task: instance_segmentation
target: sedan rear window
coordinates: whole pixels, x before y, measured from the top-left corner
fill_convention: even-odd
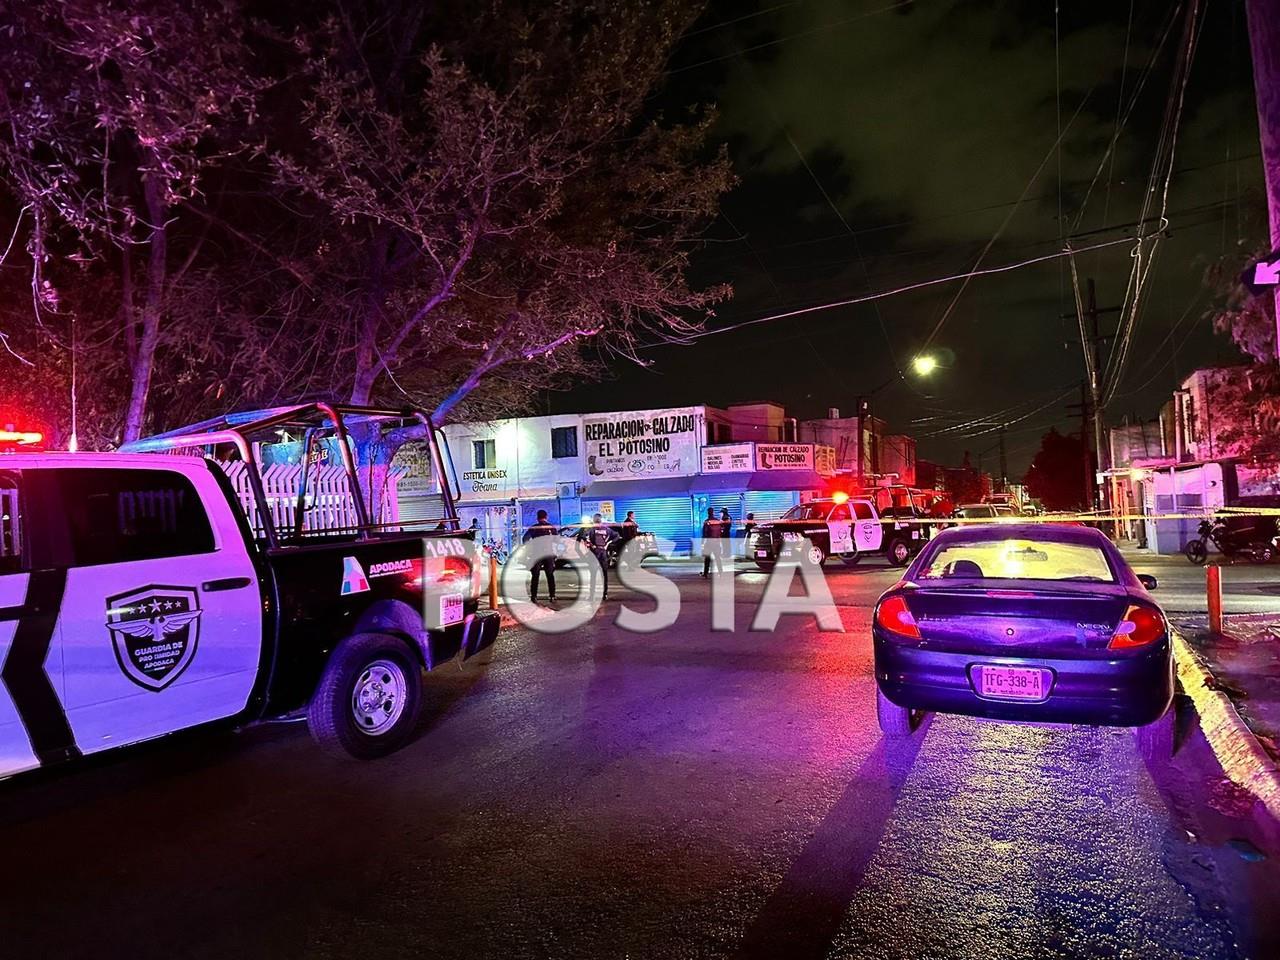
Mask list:
[[[1104,553],[1099,547],[1083,544],[1058,542],[1050,540],[1008,539],[950,543],[939,546],[919,575],[920,580],[954,579],[994,579],[1098,582],[1115,583],[1115,577]]]

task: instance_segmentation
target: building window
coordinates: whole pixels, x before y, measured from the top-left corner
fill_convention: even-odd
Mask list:
[[[577,428],[573,426],[566,427],[551,428],[551,445],[552,457],[557,459],[574,457],[578,457],[578,441]]]
[[[491,469],[496,466],[496,442],[493,438],[484,440],[473,440],[473,467],[478,470]]]

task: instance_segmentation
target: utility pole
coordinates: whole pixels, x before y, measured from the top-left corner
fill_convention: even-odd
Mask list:
[[[1000,492],[1007,492],[1008,488],[1008,468],[1006,446],[1006,425],[1002,423],[999,428],[998,437],[999,456]]]
[[[1078,408],[1081,419],[1081,441],[1083,468],[1084,494],[1084,502],[1086,509],[1092,504],[1095,487],[1091,445],[1089,439],[1093,417],[1089,386],[1087,380],[1080,380],[1080,403],[1067,405],[1069,410]]]
[[[1100,363],[1100,345],[1113,338],[1110,334],[1105,335],[1100,332],[1099,317],[1103,314],[1122,312],[1123,306],[1099,308],[1096,301],[1096,291],[1094,279],[1088,277],[1086,300],[1083,317],[1087,325],[1088,333],[1082,344],[1087,356],[1088,367],[1091,374],[1086,381],[1089,403],[1089,416],[1085,421],[1082,438],[1085,448],[1092,450],[1097,471],[1105,471],[1110,467],[1105,426],[1105,410],[1101,402]],[[1096,493],[1097,486],[1091,474],[1089,478],[1089,493],[1085,503],[1096,507],[1105,506],[1107,487],[1103,487],[1102,503]],[[1078,319],[1075,314],[1067,314],[1061,319]]]
[[[1246,0],[1247,18],[1253,67],[1259,130],[1268,205],[1271,250],[1280,249],[1280,0]],[[1280,285],[1274,292],[1276,311],[1277,335],[1276,348],[1280,358]]]

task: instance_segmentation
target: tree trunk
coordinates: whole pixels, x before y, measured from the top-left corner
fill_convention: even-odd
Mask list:
[[[1248,0],[1246,6],[1252,58],[1261,148],[1268,204],[1271,247],[1273,251],[1280,249],[1280,0]],[[1280,357],[1280,285],[1274,293],[1277,356]]]
[[[163,195],[163,187],[154,174],[146,174],[143,183],[147,214],[151,228],[146,282],[141,314],[141,329],[137,341],[136,353],[131,365],[131,390],[121,440],[126,443],[141,438],[145,420],[148,397],[160,331],[166,282],[167,226],[168,208]]]
[[[364,307],[361,318],[361,333],[356,356],[356,367],[353,377],[350,402],[359,405],[369,404],[372,392],[385,363],[390,363],[391,359],[380,354],[377,343],[385,296],[385,279],[389,241],[385,231],[379,231],[369,243],[368,286],[364,298]]]

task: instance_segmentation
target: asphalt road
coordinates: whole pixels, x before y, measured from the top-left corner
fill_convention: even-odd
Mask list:
[[[177,738],[75,771],[0,786],[0,944],[12,957],[619,957],[819,958],[1268,957],[1280,952],[1280,844],[1248,818],[1195,731],[1172,763],[1144,765],[1128,731],[1005,725],[935,717],[907,750],[888,750],[876,729],[868,625],[871,602],[897,575],[886,568],[831,569],[831,583],[847,633],[824,633],[796,618],[771,635],[744,630],[764,575],[739,576],[739,632],[711,633],[707,586],[688,564],[662,567],[679,581],[685,606],[677,626],[656,635],[623,634],[604,615],[580,631],[555,637],[511,629],[481,661],[433,673],[421,736],[399,755],[368,765],[323,758],[296,724]],[[605,614],[628,597],[618,589]]]

